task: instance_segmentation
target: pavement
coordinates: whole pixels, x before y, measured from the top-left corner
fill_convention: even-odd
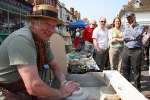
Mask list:
[[[149,100],[150,100],[150,80],[149,70],[147,69],[145,70],[143,70],[141,74],[141,87],[142,91],[141,91],[143,95],[145,95],[148,99],[149,97]]]

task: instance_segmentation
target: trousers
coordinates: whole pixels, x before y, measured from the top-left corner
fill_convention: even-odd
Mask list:
[[[122,57],[122,62],[123,76],[129,81],[133,80],[134,85],[133,83],[133,85],[139,90],[141,90],[140,77],[141,79],[141,65],[142,61],[141,63],[142,59],[142,49],[140,48],[135,48],[129,49],[131,48],[124,47]]]

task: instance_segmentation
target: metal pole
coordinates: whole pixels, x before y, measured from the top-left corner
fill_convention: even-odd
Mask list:
[[[7,22],[8,26],[7,28],[7,24],[6,27],[7,29],[8,27],[8,32],[10,35],[10,22],[9,15],[10,17],[9,10],[9,6],[7,12],[8,17],[7,15],[8,24]]]
[[[150,46],[149,48],[149,76],[150,74]]]

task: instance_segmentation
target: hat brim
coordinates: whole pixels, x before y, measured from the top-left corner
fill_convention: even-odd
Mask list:
[[[133,16],[131,15],[127,16],[126,17],[126,18],[131,17]]]
[[[135,16],[135,14],[131,12],[126,14],[126,18],[129,17]]]
[[[53,20],[58,21],[58,19],[53,17],[46,16],[40,15],[27,15],[26,18],[29,19],[39,18],[42,19],[49,19]]]

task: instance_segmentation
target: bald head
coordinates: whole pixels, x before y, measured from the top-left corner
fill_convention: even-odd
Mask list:
[[[106,17],[102,16],[100,17],[100,21],[106,21]]]
[[[104,16],[100,17],[99,21],[101,29],[102,28],[104,28],[106,24],[106,17],[102,17]]]
[[[96,20],[92,19],[89,21],[90,28],[95,28],[97,25]]]
[[[96,20],[92,19],[88,21],[90,22],[88,23],[92,24],[96,24]]]

